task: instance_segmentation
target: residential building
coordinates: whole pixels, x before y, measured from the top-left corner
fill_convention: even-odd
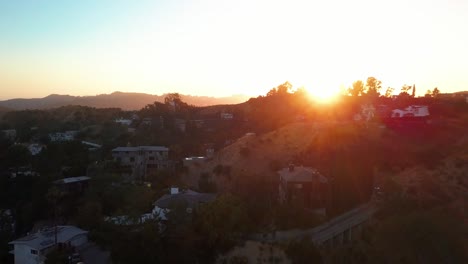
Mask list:
[[[153,121],[152,122],[152,118],[143,118],[142,123],[143,124],[149,126],[151,126]]]
[[[73,226],[58,226],[50,228],[44,229],[34,234],[28,235],[8,243],[13,246],[13,250],[9,252],[14,255],[15,264],[40,264],[44,263],[47,254],[56,247],[62,245],[72,247],[78,247],[87,243],[88,241],[88,232],[77,227]]]
[[[234,118],[234,115],[232,113],[222,112],[220,115],[221,119],[230,120]]]
[[[118,162],[120,166],[129,168],[132,172],[132,177],[136,179],[143,179],[149,171],[154,170],[159,170],[168,169],[172,168],[172,164],[169,159],[169,150],[167,147],[159,146],[140,146],[136,147],[118,147],[112,150],[112,154],[114,161]]]
[[[288,168],[284,168],[278,172],[280,180],[279,185],[279,198],[281,203],[299,206],[310,209],[325,209],[329,194],[328,183],[328,179],[318,172],[316,169],[308,167],[290,165]]]
[[[133,120],[129,119],[119,118],[120,119],[116,119],[115,122],[122,125],[129,126],[132,124]]]
[[[411,105],[404,109],[396,109],[392,110],[391,117],[393,118],[412,117],[424,117],[429,116],[429,113],[428,106],[422,105]]]
[[[168,220],[167,215],[171,210],[173,208],[177,206],[184,206],[186,213],[190,214],[200,206],[201,204],[211,202],[216,199],[216,195],[211,193],[199,193],[191,190],[187,190],[179,191],[179,188],[171,188],[170,194],[164,195],[160,198],[153,204],[154,206],[152,213],[156,217],[161,220]]]
[[[60,132],[54,133],[49,134],[49,137],[52,142],[60,142],[73,141],[78,133],[78,131],[68,131],[64,132]]]
[[[35,143],[28,145],[28,147],[27,147],[31,154],[32,155],[34,156],[39,154],[45,146],[41,144]]]
[[[181,132],[185,133],[187,128],[187,122],[183,119],[175,119],[174,126],[175,124],[176,129],[180,131]]]
[[[207,158],[203,156],[191,156],[193,157],[188,157],[184,158],[183,163],[183,165],[188,167],[206,161]]]
[[[88,188],[90,177],[84,176],[80,176],[78,177],[69,177],[54,181],[54,183],[58,188],[64,192],[69,193],[81,193]]]

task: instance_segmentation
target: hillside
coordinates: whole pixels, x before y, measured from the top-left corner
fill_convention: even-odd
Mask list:
[[[111,94],[104,94],[93,96],[79,96],[61,95],[53,94],[43,98],[23,99],[13,99],[2,101],[0,101],[0,107],[3,107],[15,110],[34,109],[44,109],[53,108],[70,105],[77,105],[101,108],[120,108],[126,110],[137,110],[143,108],[145,105],[150,104],[156,101],[163,102],[166,95],[153,95],[141,93],[133,93],[115,92]],[[220,97],[220,98],[204,96],[200,96],[182,95],[183,101],[189,104],[197,106],[201,106],[225,104],[234,104],[241,103],[249,99],[247,97],[242,95],[238,95],[227,97]]]
[[[255,192],[262,193],[261,187],[271,186],[273,194],[277,187],[277,179],[276,171],[292,162],[296,165],[313,166],[334,182],[335,194],[334,200],[338,205],[337,212],[350,208],[354,204],[367,201],[371,194],[376,175],[391,175],[401,185],[408,187],[404,180],[413,178],[407,174],[414,175],[415,179],[424,175],[453,175],[439,181],[440,176],[426,176],[420,185],[417,180],[411,182],[419,193],[427,193],[427,188],[436,195],[447,196],[452,200],[467,199],[460,194],[466,191],[466,177],[456,176],[467,172],[467,168],[459,165],[467,162],[467,149],[468,119],[462,115],[455,118],[447,118],[442,122],[435,124],[399,124],[395,126],[378,123],[371,123],[366,126],[351,122],[293,122],[274,131],[261,134],[243,136],[230,145],[219,150],[211,160],[195,162],[188,167],[184,179],[187,184],[195,188],[199,187],[200,179],[204,177],[216,183],[218,190],[236,192]],[[451,173],[453,166],[458,166],[456,173]],[[434,187],[434,183],[443,187]]]

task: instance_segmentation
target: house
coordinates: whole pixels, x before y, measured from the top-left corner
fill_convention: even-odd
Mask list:
[[[120,119],[116,119],[115,122],[116,123],[127,126],[130,126],[132,124],[132,120],[130,119],[118,118]]]
[[[191,157],[187,157],[183,159],[183,166],[187,166],[187,167],[191,166],[195,164],[199,164],[200,162],[204,162],[207,158],[203,156],[193,156]]]
[[[145,177],[147,172],[151,170],[160,170],[169,169],[172,167],[172,163],[169,160],[169,150],[167,147],[159,146],[140,146],[136,147],[118,147],[112,150],[112,154],[114,161],[118,162],[121,167],[125,167],[131,169],[133,178],[141,179]]]
[[[73,141],[78,133],[78,131],[67,131],[65,132],[50,133],[49,136],[49,137],[52,142],[60,142]]]
[[[142,123],[143,124],[149,126],[153,125],[152,124],[152,118],[143,118]]]
[[[85,244],[88,242],[88,232],[77,227],[73,226],[58,226],[50,228],[44,229],[34,234],[28,235],[8,243],[13,246],[13,250],[9,252],[14,255],[14,264],[35,264],[44,263],[47,253],[59,246],[63,245],[76,248]]]
[[[14,178],[18,176],[39,176],[41,175],[37,172],[32,170],[31,166],[23,166],[21,167],[13,168],[9,168],[10,178]]]
[[[201,204],[213,201],[216,197],[215,194],[205,193],[200,193],[190,190],[179,191],[179,188],[173,188],[170,189],[170,193],[162,196],[154,203],[154,207],[151,213],[145,213],[138,217],[131,217],[127,215],[107,217],[105,217],[104,221],[118,225],[125,226],[138,225],[154,219],[164,221],[168,220],[167,214],[175,207],[179,206],[183,206],[184,212],[191,215],[194,209],[195,211]],[[163,230],[163,226],[159,227]]]
[[[174,126],[175,124],[175,128],[181,132],[185,133],[186,131],[187,126],[187,122],[183,119],[175,119]]]
[[[153,204],[154,206],[152,213],[156,217],[161,220],[168,220],[167,215],[171,210],[173,208],[177,206],[184,206],[186,213],[191,214],[195,210],[202,204],[214,201],[217,195],[210,193],[199,193],[191,190],[187,190],[179,191],[179,188],[171,188],[170,194],[164,195],[160,198]]]
[[[424,117],[429,116],[429,113],[428,106],[420,105],[411,105],[404,109],[396,109],[392,110],[391,117],[393,118],[412,117]]]
[[[318,172],[316,169],[308,167],[290,165],[288,168],[284,168],[278,172],[279,176],[279,198],[281,203],[300,206],[309,209],[325,209],[328,195],[329,194],[328,185],[328,179]]]
[[[94,151],[101,148],[103,146],[95,143],[94,143],[86,141],[81,141],[81,143],[88,146],[89,147],[88,150],[90,151]]]
[[[27,146],[29,147],[27,147],[31,154],[32,155],[34,156],[37,155],[43,150],[44,146],[45,145],[34,143],[29,145]]]
[[[84,176],[81,176],[77,177],[70,177],[57,180],[53,182],[58,188],[64,192],[69,193],[81,193],[86,189],[88,188],[90,177]]]
[[[147,213],[142,215],[137,218],[128,216],[129,215],[116,216],[106,217],[105,216],[104,221],[111,223],[115,225],[126,226],[131,226],[145,223],[146,222],[155,219],[155,216],[151,213]]]
[[[220,115],[221,119],[228,120],[232,120],[234,117],[235,116],[231,113],[222,112]]]

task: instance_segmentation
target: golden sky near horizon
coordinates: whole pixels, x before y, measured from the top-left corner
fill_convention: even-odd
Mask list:
[[[390,86],[398,89],[405,84],[416,84],[418,95],[437,86],[443,93],[468,89],[468,1],[456,0],[402,1],[339,0],[331,1],[148,1],[20,1],[0,1],[0,99],[41,97],[51,94],[92,95],[119,91],[158,94],[169,92],[197,95],[225,96],[235,94],[260,95],[288,80],[296,87],[304,86],[313,93],[326,93],[350,86],[353,81],[373,76],[381,80],[384,88]]]

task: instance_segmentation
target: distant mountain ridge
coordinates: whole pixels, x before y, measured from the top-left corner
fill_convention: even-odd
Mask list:
[[[159,102],[163,102],[165,97],[168,94],[155,95],[140,93],[115,92],[110,94],[102,94],[94,96],[76,96],[52,94],[43,98],[23,99],[12,99],[0,101],[0,107],[2,107],[14,110],[37,109],[42,109],[53,108],[70,105],[78,105],[99,108],[120,108],[126,110],[138,110],[149,104],[151,104],[156,101]],[[226,104],[237,104],[247,101],[250,97],[243,95],[235,95],[227,97],[218,97],[181,95],[183,101],[189,104],[197,106],[202,106]]]

